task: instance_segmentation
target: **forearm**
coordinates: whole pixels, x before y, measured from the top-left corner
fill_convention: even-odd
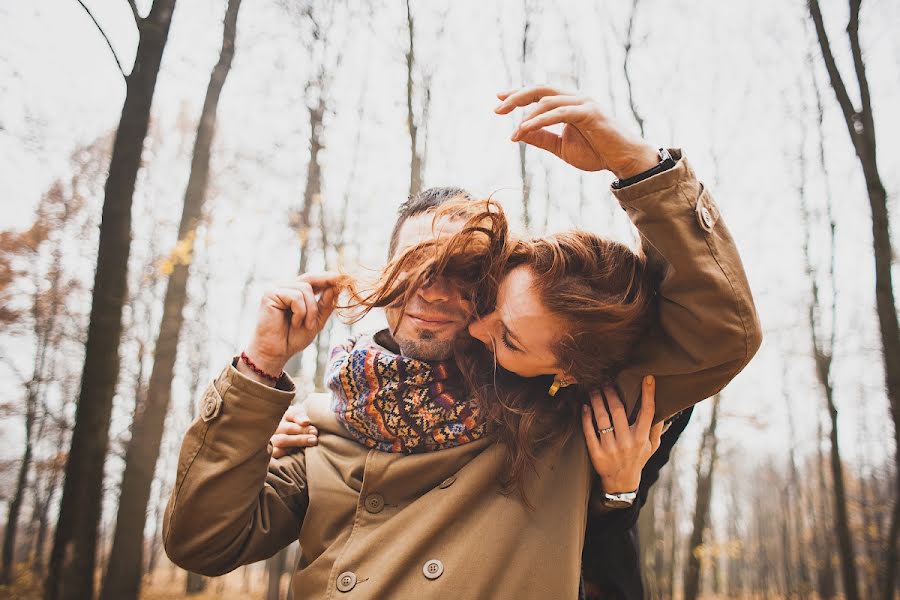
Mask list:
[[[266,558],[295,539],[308,503],[304,458],[302,454],[271,462],[269,440],[294,395],[292,383],[287,378],[280,387],[288,387],[290,391],[274,389],[241,375],[233,366],[228,366],[206,390],[200,405],[200,414],[186,433],[179,458],[176,482],[168,505],[164,522],[164,543],[167,552],[175,563],[194,571],[212,575],[227,572],[242,564]]]
[[[643,248],[649,259],[662,273],[658,301],[658,319],[636,347],[628,367],[621,372],[617,381],[629,411],[635,407],[639,398],[641,377],[651,372],[657,379],[656,421],[665,418],[718,392],[749,362],[761,343],[761,329],[749,286],[737,248],[710,194],[698,180],[680,152],[672,151],[673,156],[680,159],[674,168],[631,186],[613,192],[641,234]]]

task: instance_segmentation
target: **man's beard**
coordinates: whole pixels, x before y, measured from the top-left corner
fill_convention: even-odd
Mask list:
[[[427,361],[445,360],[451,357],[453,353],[454,343],[454,339],[439,339],[432,331],[422,330],[418,332],[418,338],[395,337],[395,340],[399,347],[402,355],[410,358]]]

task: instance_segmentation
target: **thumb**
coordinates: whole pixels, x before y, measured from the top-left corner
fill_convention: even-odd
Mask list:
[[[318,327],[321,331],[335,309],[338,295],[335,287],[329,287],[323,291],[317,302],[318,312]]]

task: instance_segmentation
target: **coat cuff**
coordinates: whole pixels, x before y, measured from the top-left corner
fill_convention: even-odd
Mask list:
[[[682,159],[684,153],[679,149],[667,149],[676,163],[674,167],[634,184],[621,188],[610,188],[613,194],[622,205],[638,205],[643,200],[676,185],[680,182],[692,179],[696,180],[696,176],[687,161]]]

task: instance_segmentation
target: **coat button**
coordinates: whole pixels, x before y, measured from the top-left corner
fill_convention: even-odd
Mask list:
[[[437,486],[441,489],[445,489],[451,486],[455,482],[457,478],[455,475],[451,475],[451,476],[447,478],[443,481]]]
[[[372,514],[376,514],[382,511],[385,505],[383,496],[377,493],[374,493],[367,496],[364,503],[366,510]]]
[[[428,560],[423,567],[423,573],[427,579],[434,580],[441,576],[444,570],[442,562],[436,559]]]
[[[221,399],[216,391],[212,390],[207,393],[200,408],[200,415],[203,421],[208,422],[217,417],[221,408]]]
[[[357,582],[357,577],[355,573],[349,571],[341,573],[337,578],[336,583],[337,590],[341,592],[347,592],[353,589]]]
[[[711,213],[707,206],[703,206],[701,209],[701,214],[703,221],[707,228],[711,228],[713,225],[713,221]]]

